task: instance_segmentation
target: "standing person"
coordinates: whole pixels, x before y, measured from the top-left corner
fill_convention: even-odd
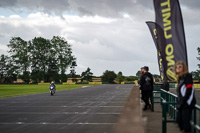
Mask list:
[[[144,67],[141,67],[140,72],[140,78],[138,82],[139,86],[140,84],[141,77],[144,73]]]
[[[141,67],[140,74],[140,81],[139,79],[138,83],[140,86],[141,94],[141,98],[144,102],[144,95],[142,90],[141,87],[140,83],[142,75],[144,74],[144,67]]]
[[[188,69],[186,63],[182,61],[177,61],[175,65],[175,74],[177,78],[178,82],[177,91],[178,98],[177,103],[177,110],[178,108],[177,117],[177,122],[180,129],[183,133],[190,132],[191,132],[191,128],[190,121],[192,113],[192,109],[195,107],[196,101],[194,94],[194,89],[192,75],[188,73]]]
[[[144,106],[143,110],[147,110],[148,107],[151,108],[151,104],[149,102],[151,95],[151,94],[153,90],[153,79],[152,74],[148,72],[149,70],[150,69],[146,66],[144,66],[144,73],[141,77],[140,83],[141,89],[143,93],[143,97],[145,104],[145,108]]]

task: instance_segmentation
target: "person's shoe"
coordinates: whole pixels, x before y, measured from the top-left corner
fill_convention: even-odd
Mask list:
[[[152,109],[152,105],[149,105],[149,109],[151,110]]]
[[[147,107],[145,107],[144,106],[143,111],[147,110]]]

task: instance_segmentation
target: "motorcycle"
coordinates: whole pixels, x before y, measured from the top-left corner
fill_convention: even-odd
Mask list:
[[[50,91],[50,95],[54,95],[55,93],[55,86],[54,85],[50,85],[49,89]]]

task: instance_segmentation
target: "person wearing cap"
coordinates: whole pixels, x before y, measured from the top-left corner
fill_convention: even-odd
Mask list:
[[[153,79],[152,74],[147,71],[149,71],[149,67],[147,66],[142,67],[144,68],[144,73],[141,77],[140,82],[141,89],[143,97],[142,97],[145,103],[145,105],[143,109],[143,110],[147,110],[148,107],[151,108],[151,103],[150,105],[149,101],[151,97],[151,94],[153,90]]]

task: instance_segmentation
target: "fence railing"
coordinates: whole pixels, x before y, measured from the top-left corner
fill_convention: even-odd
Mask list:
[[[177,109],[176,108],[177,99],[177,95],[174,94],[166,91],[162,89],[156,89],[152,94],[152,101],[151,99],[152,105],[152,111],[154,111],[154,104],[158,103],[161,104],[162,108],[162,133],[166,133],[167,131],[167,123],[172,122],[176,122]],[[199,133],[200,131],[200,107],[199,105],[195,105],[195,108],[193,109],[191,123],[192,129],[192,133]]]
[[[192,133],[197,133],[198,130],[198,133],[200,132],[200,106],[199,105],[195,105],[195,107],[192,113],[192,119],[190,123],[191,123],[192,129]]]

